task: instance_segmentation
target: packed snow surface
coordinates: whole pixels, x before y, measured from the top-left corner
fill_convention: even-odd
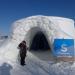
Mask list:
[[[18,61],[16,62],[12,61],[12,58],[11,60],[3,55],[0,55],[0,75],[75,75],[75,63],[69,62],[61,62],[47,61],[43,61],[38,58],[29,52],[28,52],[26,60],[26,65],[25,66],[21,66]],[[11,58],[11,55],[10,56]]]
[[[42,60],[35,55],[29,51],[27,53],[26,61],[26,65],[24,66],[22,66],[18,63],[20,62],[19,59],[19,50],[17,48],[18,44],[24,39],[26,40],[27,44],[27,46],[29,46],[29,42],[31,41],[29,37],[31,36],[27,35],[30,34],[29,31],[33,31],[31,32],[35,31],[35,33],[34,34],[31,35],[35,36],[33,35],[40,30],[38,29],[40,29],[47,34],[49,42],[53,43],[54,38],[64,38],[62,37],[67,38],[71,38],[75,39],[74,32],[73,34],[74,28],[74,21],[70,19],[62,18],[58,17],[54,17],[40,16],[32,16],[34,17],[30,17],[25,19],[19,20],[14,23],[12,27],[13,27],[12,31],[9,37],[5,42],[0,48],[0,75],[75,75],[75,63],[73,62],[58,62],[54,59],[53,61],[49,60],[48,61]],[[61,27],[62,25],[64,27],[65,24],[67,28],[67,25],[70,25],[69,29],[64,28],[66,29],[65,30]],[[34,27],[38,30],[36,32],[35,30]],[[71,28],[70,24],[71,25],[73,26]],[[30,30],[31,28],[34,30]],[[70,33],[68,32],[69,30],[70,32]],[[59,25],[61,24],[61,26]],[[32,36],[30,37],[32,38]],[[38,27],[40,28],[37,28]],[[71,29],[73,30],[70,30]]]

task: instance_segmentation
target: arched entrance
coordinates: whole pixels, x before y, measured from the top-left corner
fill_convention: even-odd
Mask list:
[[[51,50],[51,48],[49,44],[48,37],[45,35],[47,34],[42,31],[38,31],[34,36],[32,39],[32,41],[30,47],[30,52],[38,58],[45,61],[53,60],[53,56]]]
[[[46,29],[43,28],[43,29],[39,27],[34,27],[32,28],[27,32],[26,39],[29,49],[28,49],[30,53],[41,60],[42,60],[46,61],[53,60],[53,56],[52,52],[51,45],[49,38],[49,34],[47,33]]]
[[[50,48],[48,41],[46,37],[42,31],[40,31],[36,33],[32,40],[32,42],[30,46],[30,50],[49,50]]]

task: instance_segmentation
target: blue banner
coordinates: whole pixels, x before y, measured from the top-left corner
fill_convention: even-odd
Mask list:
[[[74,52],[74,40],[72,39],[55,39],[54,42],[53,47],[54,45],[53,50],[54,57],[55,56],[59,56],[63,57],[68,56],[74,56],[75,55]]]

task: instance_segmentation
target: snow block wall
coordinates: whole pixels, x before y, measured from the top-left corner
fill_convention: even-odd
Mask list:
[[[51,48],[53,48],[53,45],[54,39],[58,38],[60,39],[64,39],[62,38],[67,39],[75,39],[75,35],[74,31],[75,33],[74,25],[74,21],[71,19],[59,17],[48,16],[44,16],[38,15],[40,16],[33,16],[19,20],[13,23],[12,26],[12,32],[10,34],[9,38],[5,44],[4,43],[4,47],[1,47],[1,53],[0,51],[1,55],[2,53],[6,56],[5,57],[7,56],[7,58],[15,60],[15,58],[16,60],[19,52],[17,48],[18,44],[23,40],[26,40],[27,44],[28,48],[29,47],[31,43],[33,38],[37,32],[41,31],[46,37]],[[15,47],[15,49],[12,48]],[[10,56],[11,54],[11,58]],[[7,52],[4,52],[5,51]]]
[[[11,35],[12,39],[17,41],[18,42],[23,40],[24,38],[28,43],[30,39],[29,38],[35,35],[38,31],[41,31],[46,34],[44,35],[47,35],[47,39],[48,38],[50,43],[53,43],[54,38],[70,38],[74,39],[75,37],[74,33],[75,35],[74,30],[74,21],[70,19],[58,17],[43,16],[34,16],[30,17],[16,21],[13,25],[13,29]],[[32,35],[30,34],[33,33]]]

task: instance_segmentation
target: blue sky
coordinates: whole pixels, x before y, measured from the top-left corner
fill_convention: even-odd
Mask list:
[[[70,18],[75,19],[75,0],[0,0],[0,32],[6,35],[8,35],[10,31],[11,24],[16,20],[30,16],[35,15],[45,15],[49,16],[47,15],[52,16],[57,16]]]

